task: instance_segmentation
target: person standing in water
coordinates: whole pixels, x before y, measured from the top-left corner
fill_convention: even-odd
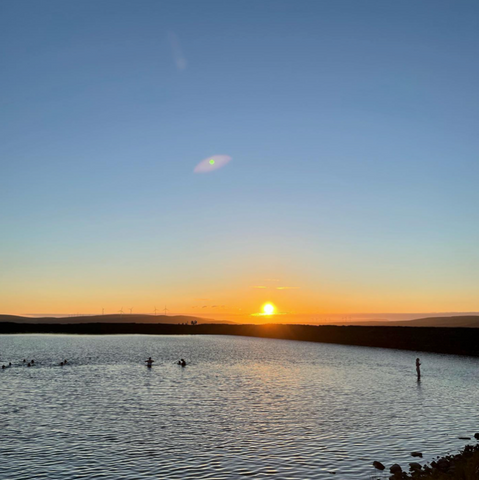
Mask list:
[[[420,381],[421,377],[421,373],[420,369],[421,363],[419,358],[416,358],[416,364],[417,380]]]
[[[146,359],[145,362],[146,363],[148,368],[151,368],[152,367],[152,363],[154,362],[150,356],[147,361]]]

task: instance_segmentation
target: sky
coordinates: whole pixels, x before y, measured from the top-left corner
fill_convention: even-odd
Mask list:
[[[466,312],[479,310],[479,135],[479,3],[475,1],[262,0],[88,1],[1,1],[0,5],[0,313],[18,314],[114,313],[121,309],[147,313],[167,307],[171,313],[247,318],[271,301],[281,314],[318,315],[394,312]],[[232,159],[211,171],[195,173],[198,164],[218,154]]]

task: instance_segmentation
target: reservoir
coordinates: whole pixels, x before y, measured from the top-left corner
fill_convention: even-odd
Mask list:
[[[11,480],[42,479],[58,480],[81,479],[276,479],[280,480],[335,479],[349,480],[389,478],[388,469],[381,473],[371,466],[375,459],[388,466],[398,462],[407,471],[409,461],[424,463],[439,455],[457,451],[469,441],[457,438],[479,432],[479,358],[375,348],[232,336],[157,336],[135,335],[93,336],[67,335],[0,335],[0,365],[12,362],[12,366],[0,371],[0,478]],[[416,382],[415,357],[421,357],[422,381]],[[422,451],[424,459],[411,458],[411,451]],[[144,364],[149,356],[155,360],[150,370]],[[176,364],[181,357],[188,363],[184,369]],[[22,360],[35,360],[34,366],[27,368]],[[67,358],[67,366],[58,365]]]

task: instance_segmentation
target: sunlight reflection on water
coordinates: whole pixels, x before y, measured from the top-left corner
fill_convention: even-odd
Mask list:
[[[373,459],[388,465],[396,462],[405,467],[412,459],[409,454],[413,449],[424,452],[424,461],[462,446],[467,442],[456,437],[473,434],[479,428],[476,407],[479,402],[479,359],[412,352],[289,341],[238,337],[190,336],[124,336],[2,335],[0,339],[0,364],[11,361],[15,366],[0,372],[0,478],[9,480],[102,478],[115,479],[163,478],[168,479],[321,479],[332,478],[351,479],[388,478],[389,474],[377,474],[371,466]],[[416,383],[414,364],[416,356],[422,357],[424,379],[420,385]],[[27,368],[20,364],[23,358],[35,359],[35,367]],[[150,355],[156,360],[151,371],[142,363]],[[190,362],[185,369],[175,364],[180,357]],[[65,357],[70,361],[66,367],[57,366]]]

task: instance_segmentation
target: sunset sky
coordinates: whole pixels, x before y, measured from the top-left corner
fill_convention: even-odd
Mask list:
[[[279,313],[320,315],[365,312],[463,312],[479,310],[479,3],[475,1],[366,1],[278,0],[80,1],[20,0],[0,3],[0,313],[115,313],[121,308],[146,313],[167,306],[171,313],[232,316],[259,313],[264,302],[271,302]],[[217,154],[219,163],[209,172],[209,160]],[[207,171],[194,171],[203,160]]]

